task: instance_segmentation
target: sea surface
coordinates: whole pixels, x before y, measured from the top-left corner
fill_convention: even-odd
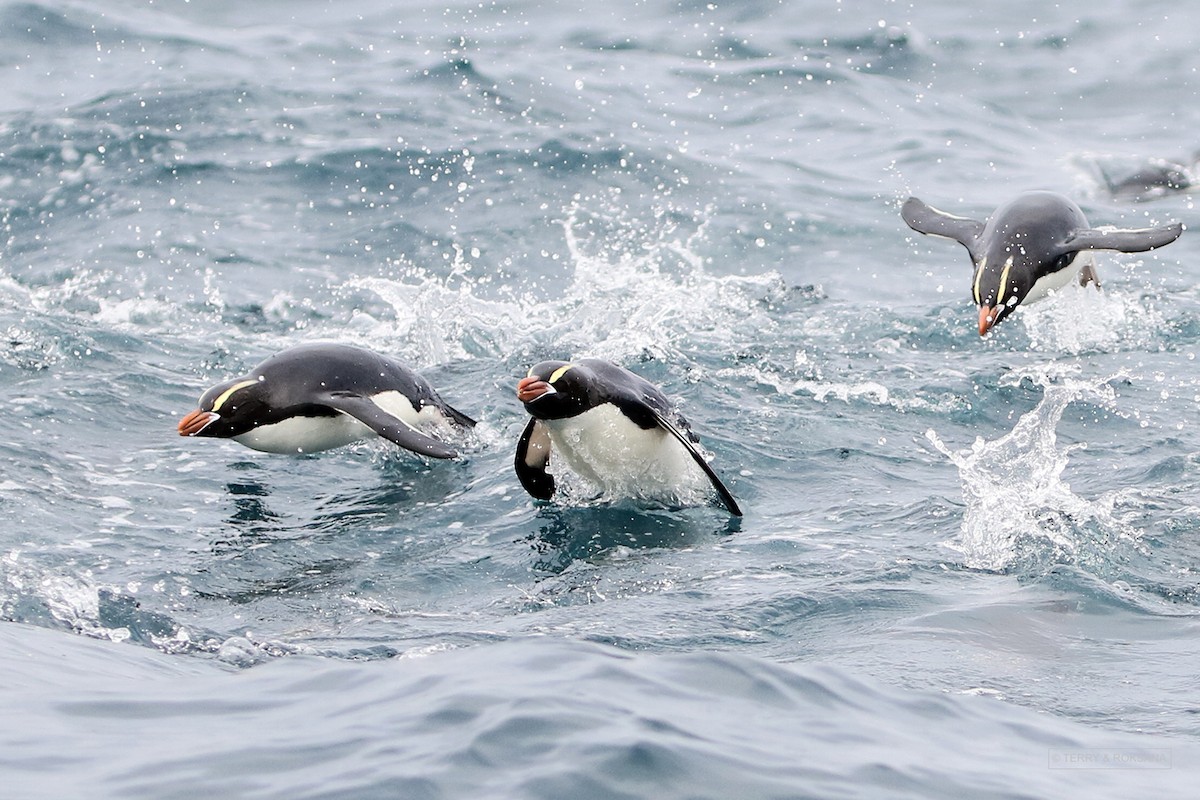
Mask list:
[[[1200,217],[1190,190],[1112,191],[1123,175],[1168,162],[1190,174],[1200,142],[1200,6],[1175,0],[956,2],[611,0],[607,3],[158,0],[0,2],[0,779],[8,798],[1194,798],[1200,775]],[[585,356],[611,359],[654,381],[681,406],[746,513],[736,520],[709,497],[684,509],[570,491],[545,504],[524,494],[511,469],[524,415],[513,388],[533,362]],[[338,340],[386,353],[421,371],[449,402],[480,421],[456,461],[428,461],[377,440],[303,458],[258,453],[227,441],[179,438],[174,427],[206,388],[295,343]],[[906,229],[897,210],[908,195],[974,218],[1030,188],[1068,194],[1097,226],[1187,225],[1179,242],[1149,253],[1100,255],[1102,289],[1070,287],[979,337],[965,250]]]

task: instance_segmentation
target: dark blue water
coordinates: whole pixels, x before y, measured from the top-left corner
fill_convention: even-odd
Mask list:
[[[978,338],[963,249],[909,232],[897,212],[907,194],[980,218],[1017,192],[1042,187],[1071,195],[1095,225],[1200,224],[1189,190],[1113,197],[1112,181],[1158,159],[1189,164],[1200,144],[1198,13],[1186,4],[1127,0],[1072,4],[610,3],[580,11],[542,3],[416,5],[364,1],[343,3],[0,3],[0,567],[1,771],[17,797],[1189,797],[1200,774],[1198,584],[1200,241],[1192,233],[1151,254],[1101,256],[1102,292],[1071,287]],[[676,509],[594,500],[583,491],[534,505],[510,470],[524,416],[512,388],[535,361],[588,355],[613,359],[655,382],[680,403],[747,515],[735,521],[715,505]],[[479,424],[459,462],[428,462],[377,442],[295,459],[174,433],[203,390],[291,344],[318,339],[360,344],[409,362]]]

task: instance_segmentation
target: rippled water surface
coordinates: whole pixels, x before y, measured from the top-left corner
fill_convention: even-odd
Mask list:
[[[1190,189],[1119,190],[1121,177],[1168,162],[1189,179],[1200,140],[1198,10],[1158,0],[1069,3],[613,2],[580,11],[543,3],[0,2],[0,614],[3,772],[18,797],[1190,797],[1200,773],[1198,583],[1200,220]],[[652,380],[679,403],[747,514],[735,520],[714,503],[679,509],[595,497],[572,482],[554,503],[532,503],[512,474],[512,451],[526,419],[512,389],[535,361],[607,357]],[[479,423],[457,461],[427,461],[377,441],[295,459],[175,434],[202,391],[294,343],[326,340],[362,345],[408,362]],[[907,230],[897,208],[908,194],[980,219],[1013,194],[1038,187],[1070,195],[1096,226],[1187,225],[1180,241],[1152,253],[1100,255],[1102,289],[1071,287],[978,337],[965,250]]]

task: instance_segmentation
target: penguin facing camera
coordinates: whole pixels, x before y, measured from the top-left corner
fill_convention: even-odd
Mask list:
[[[1167,245],[1182,235],[1181,223],[1142,229],[1091,228],[1079,206],[1064,196],[1048,191],[1027,192],[1001,206],[984,222],[950,214],[911,197],[902,205],[901,216],[911,229],[921,233],[953,239],[966,247],[975,268],[972,286],[974,301],[979,306],[978,331],[982,337],[1023,303],[1033,303],[1074,280],[1098,284],[1091,250],[1143,252]]]
[[[624,494],[650,498],[669,498],[690,487],[710,483],[728,512],[738,517],[742,514],[737,502],[697,448],[698,440],[686,421],[657,387],[626,369],[603,360],[587,358],[570,362],[548,361],[535,365],[517,385],[517,396],[531,417],[520,436],[514,460],[516,475],[527,492],[535,498],[549,500],[558,487],[548,468],[553,455],[607,494]]]

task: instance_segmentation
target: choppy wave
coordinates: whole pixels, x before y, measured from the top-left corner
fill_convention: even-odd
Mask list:
[[[600,4],[580,15],[550,6],[400,5],[361,0],[313,8],[266,2],[105,6],[17,1],[0,11],[0,389],[0,664],[6,683],[6,790],[19,796],[347,795],[650,796],[1190,796],[1196,608],[1200,300],[1192,193],[1114,194],[1103,174],[1192,153],[1200,109],[1184,96],[1199,67],[1192,7],[923,4],[884,14],[851,4]],[[512,384],[535,361],[586,355],[611,358],[648,377],[678,402],[748,513],[594,500],[585,488],[534,504],[512,474],[513,447],[525,418]],[[455,461],[430,463],[377,441],[303,459],[268,456],[228,442],[180,439],[174,425],[203,389],[283,347],[310,340],[347,340],[408,360],[480,424]],[[908,192],[984,213],[1017,192],[1040,187],[1077,197],[1093,219],[1133,226],[1180,220],[1189,230],[1170,248],[1101,260],[1102,292],[1071,288],[978,338],[961,252],[908,232],[896,210]],[[1048,762],[1056,746],[1170,749],[1172,770],[1058,771]]]
[[[770,796],[1019,797],[1070,794],[1085,785],[1093,796],[1117,798],[1167,786],[1196,770],[1178,742],[1137,735],[1100,734],[985,697],[904,692],[852,677],[836,667],[782,666],[737,656],[637,654],[585,643],[530,639],[360,665],[293,658],[233,675],[145,656],[130,661],[103,647],[59,643],[30,629],[8,628],[5,646],[45,656],[67,651],[78,675],[87,672],[89,689],[24,668],[8,676],[5,704],[16,711],[0,729],[11,760],[10,789],[53,783],[62,791],[146,797],[239,793],[252,783],[258,793],[301,797],[488,794],[526,797],[599,796]],[[53,728],[72,761],[71,771],[29,757],[28,733]],[[1140,767],[1104,771],[1102,782],[1062,761],[1109,758]],[[1014,770],[1024,772],[1020,788],[1009,788]],[[95,729],[104,730],[107,747],[96,746]]]

